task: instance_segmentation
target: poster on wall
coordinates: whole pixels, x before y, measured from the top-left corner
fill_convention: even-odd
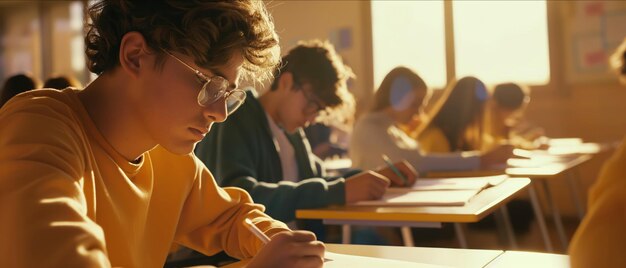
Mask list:
[[[568,51],[566,58],[568,62],[567,81],[571,83],[585,82],[614,79],[608,64],[608,59],[614,50],[622,41],[626,36],[626,3],[609,1],[579,1],[575,2],[574,14],[570,17],[567,17],[565,23],[567,31],[566,40],[566,47]]]

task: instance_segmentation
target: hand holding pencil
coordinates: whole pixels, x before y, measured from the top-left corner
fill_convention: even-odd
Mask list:
[[[321,242],[316,240],[315,234],[308,231],[286,231],[278,233],[269,238],[248,219],[245,219],[244,224],[246,228],[265,244],[266,244],[248,264],[246,267],[250,268],[259,267],[323,267],[324,261],[325,245]]]
[[[382,158],[385,163],[385,167],[383,167],[376,171],[376,172],[389,178],[391,182],[391,186],[400,187],[404,187],[413,185],[416,181],[418,174],[414,167],[406,161],[404,160],[394,163],[391,160],[388,156],[383,154]]]

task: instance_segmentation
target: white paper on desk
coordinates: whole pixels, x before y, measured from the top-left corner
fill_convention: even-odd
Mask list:
[[[327,268],[338,267],[342,268],[349,267],[357,267],[362,268],[374,267],[378,268],[383,267],[392,267],[396,268],[413,267],[422,267],[426,268],[447,267],[437,265],[397,260],[381,258],[367,257],[360,256],[354,255],[350,255],[328,252],[326,252],[324,257],[332,260],[324,263],[324,267]]]
[[[467,190],[482,189],[500,184],[509,177],[506,175],[496,175],[494,176],[468,177],[454,178],[421,179],[418,179],[416,183],[412,187],[407,188],[416,191],[448,190]],[[388,188],[392,190],[397,188]]]
[[[374,206],[463,206],[482,189],[464,190],[444,190],[422,191],[415,191],[410,188],[390,188],[384,194],[381,199],[377,200],[360,201],[353,204],[353,205]]]

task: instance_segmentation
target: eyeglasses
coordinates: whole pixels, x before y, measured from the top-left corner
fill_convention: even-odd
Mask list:
[[[231,114],[239,108],[244,102],[247,94],[242,90],[238,89],[228,90],[230,83],[224,77],[216,75],[211,77],[209,77],[198,70],[192,67],[180,59],[169,52],[164,50],[164,52],[185,66],[196,74],[203,84],[201,89],[197,97],[197,101],[200,106],[205,107],[217,101],[221,98],[224,97],[226,101],[227,116]]]
[[[307,104],[303,112],[307,115],[311,115],[319,112],[325,109],[325,106],[321,104],[320,103],[313,94],[310,90],[307,90],[301,87],[300,88],[300,89],[303,93],[307,102]]]

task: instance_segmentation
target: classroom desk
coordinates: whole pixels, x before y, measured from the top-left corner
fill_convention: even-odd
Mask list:
[[[570,267],[569,255],[544,253],[531,252],[515,251],[506,251],[500,255],[489,263],[485,268],[498,268],[502,267],[513,268],[517,267],[521,268],[534,267],[532,268],[544,267],[549,268]]]
[[[503,169],[445,172],[430,172],[425,176],[434,178],[443,177],[467,177],[491,175],[500,174],[504,173],[512,177],[525,177],[530,178],[535,182],[541,183],[543,189],[546,197],[546,201],[550,209],[561,244],[564,250],[568,247],[568,240],[564,230],[559,211],[554,201],[548,184],[548,180],[553,179],[562,174],[568,175],[566,178],[572,198],[581,218],[584,214],[583,204],[577,187],[578,179],[575,175],[574,169],[592,158],[592,155],[584,154],[575,154],[571,155],[558,155],[558,161],[552,161],[540,166],[524,167],[507,167]],[[531,200],[535,214],[538,219],[544,217],[537,202]],[[542,227],[540,222],[539,225],[545,242],[547,238],[547,228]],[[535,198],[534,186],[530,185],[529,192],[531,195],[531,199]],[[546,245],[548,251],[552,251],[552,245]]]
[[[500,184],[483,190],[474,197],[464,206],[390,206],[386,207],[376,206],[333,206],[325,208],[311,209],[301,209],[296,211],[296,219],[322,219],[327,224],[343,224],[343,243],[349,243],[349,225],[358,225],[395,226],[402,227],[403,238],[407,246],[412,246],[412,237],[408,226],[423,226],[422,223],[432,223],[449,222],[454,223],[455,231],[461,247],[466,248],[467,244],[460,223],[477,222],[489,214],[499,209],[504,219],[507,235],[515,248],[515,240],[506,209],[505,204],[517,195],[531,183],[529,178],[509,178]]]
[[[476,268],[485,267],[494,268],[515,267],[552,268],[569,267],[569,258],[567,255],[514,251],[470,249],[442,248],[416,247],[382,246],[362,245],[329,244],[325,244],[327,251],[336,253],[370,257],[382,258],[451,267]],[[230,268],[244,267],[250,260],[244,260],[239,262],[228,265],[223,267]]]

